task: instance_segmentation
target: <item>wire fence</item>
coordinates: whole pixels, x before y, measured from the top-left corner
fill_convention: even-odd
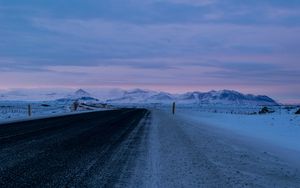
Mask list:
[[[72,102],[59,103],[55,102],[11,102],[0,101],[0,119],[6,119],[22,117],[27,117],[31,114],[32,116],[41,115],[48,115],[58,113],[65,113],[69,112],[74,111]],[[259,114],[264,108],[268,109],[267,113],[286,114],[293,114],[300,109],[300,105],[238,105],[204,104],[176,104],[176,110],[187,109],[195,111],[215,113],[239,114],[252,115]],[[134,104],[120,104],[119,107],[126,107],[158,109],[162,109],[167,110],[174,111],[173,107],[174,103],[166,104],[159,103],[143,104]],[[85,109],[78,109],[80,110],[89,110],[97,108],[112,108],[113,105],[104,104],[100,104],[86,105],[79,106]]]
[[[59,113],[66,112],[70,111],[70,105],[66,104],[49,103],[25,102],[0,102],[0,119],[7,119],[19,117],[24,117],[38,115],[45,115]]]
[[[300,109],[300,105],[237,105],[225,104],[227,105],[221,104],[176,104],[176,109],[180,110],[181,109],[187,109],[195,111],[205,112],[216,113],[242,114],[248,115],[263,114],[273,113],[278,114],[295,114],[296,111]],[[172,111],[173,106],[170,102],[170,104],[147,104],[142,105],[143,107],[148,108],[161,109],[168,110]],[[134,105],[137,106],[139,105]]]

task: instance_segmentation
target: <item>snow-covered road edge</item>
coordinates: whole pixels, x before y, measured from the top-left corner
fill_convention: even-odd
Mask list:
[[[46,115],[42,114],[43,115],[37,115],[29,117],[23,118],[25,117],[10,119],[5,119],[0,121],[0,126],[4,124],[15,123],[19,122],[23,122],[27,121],[36,120],[48,118],[59,117],[67,116],[79,114],[83,114],[87,113],[103,111],[111,110],[115,110],[113,109],[99,109],[97,110],[79,111],[70,112],[60,113]]]

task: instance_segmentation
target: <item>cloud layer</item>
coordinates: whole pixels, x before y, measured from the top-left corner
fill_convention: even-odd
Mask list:
[[[266,0],[243,1],[233,0],[226,1],[212,0],[199,1],[193,0],[148,0],[144,1],[130,0],[122,0],[99,1],[93,0],[83,1],[75,0],[71,2],[66,0],[55,2],[48,0],[43,1],[29,0],[25,2],[15,2],[9,1],[0,3],[0,72],[0,88],[19,87],[92,87],[110,86],[121,87],[143,87],[171,91],[219,89],[225,88],[240,90],[246,92],[269,94],[282,101],[300,101],[300,87],[297,81],[300,75],[299,61],[300,55],[300,1]]]

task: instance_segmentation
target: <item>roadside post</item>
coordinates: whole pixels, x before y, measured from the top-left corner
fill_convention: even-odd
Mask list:
[[[79,102],[77,100],[73,103],[74,111],[78,111],[77,110],[79,106]]]
[[[29,103],[28,108],[28,116],[31,117],[32,113],[31,105]]]
[[[173,116],[175,114],[175,110],[176,106],[175,102],[173,102],[172,109]]]

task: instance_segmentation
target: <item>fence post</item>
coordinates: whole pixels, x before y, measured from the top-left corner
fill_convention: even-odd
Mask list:
[[[173,116],[175,114],[175,110],[176,106],[175,102],[173,102],[172,109]]]
[[[32,113],[31,105],[29,103],[28,108],[28,116],[31,117]]]
[[[79,102],[77,100],[73,103],[74,111],[78,111],[77,110],[79,106]]]

